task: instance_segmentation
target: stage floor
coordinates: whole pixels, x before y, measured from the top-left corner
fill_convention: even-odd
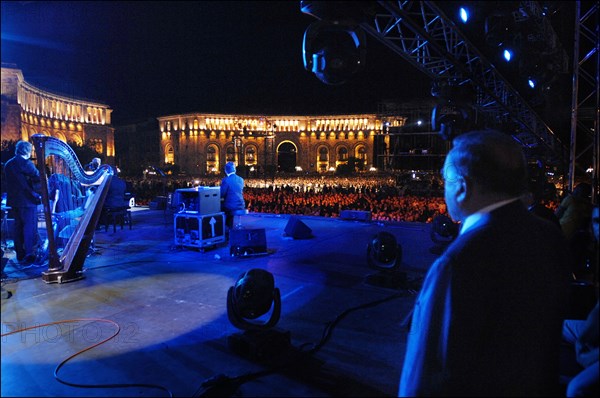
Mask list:
[[[431,252],[430,224],[412,223],[383,224],[375,222],[299,216],[300,220],[313,231],[311,239],[294,239],[284,234],[290,215],[248,214],[242,218],[243,228],[265,230],[267,254],[232,258],[228,241],[203,250],[175,246],[173,216],[162,211],[137,207],[132,214],[132,228],[99,230],[95,234],[96,253],[86,258],[84,279],[68,283],[45,283],[40,276],[46,267],[21,268],[13,262],[14,252],[9,249],[2,261],[7,261],[3,288],[13,294],[2,302],[1,396],[191,396],[195,395],[230,396],[395,396],[407,339],[406,321],[425,273],[437,256]],[[242,274],[255,267],[272,273],[281,298],[281,315],[274,332],[261,331],[245,335],[228,320],[227,293]],[[380,231],[391,232],[402,247],[402,267],[409,281],[397,287],[369,283],[377,272],[367,265],[367,244]],[[214,385],[220,389],[207,391],[201,383],[221,376],[232,378],[229,383]],[[23,332],[5,335],[13,330],[31,328]],[[114,338],[99,344],[118,330]],[[266,318],[258,318],[252,322],[266,322]]]

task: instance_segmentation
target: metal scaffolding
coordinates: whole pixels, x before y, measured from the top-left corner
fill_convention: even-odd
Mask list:
[[[360,25],[364,30],[435,81],[443,80],[451,81],[456,85],[471,84],[476,90],[476,99],[473,105],[477,112],[486,120],[486,124],[499,126],[509,124],[516,126],[513,136],[524,148],[541,156],[547,164],[566,166],[568,159],[567,148],[513,87],[499,74],[494,66],[463,34],[456,25],[433,1],[378,1],[376,9]],[[534,14],[539,12],[535,2],[521,2],[526,11]]]
[[[572,192],[578,159],[589,151],[592,151],[592,163],[583,167],[592,167],[592,178],[595,194],[593,198],[596,202],[599,191],[598,180],[598,173],[600,168],[599,153],[599,135],[598,131],[600,110],[600,41],[599,2],[577,1],[575,5],[576,9],[574,48],[572,105],[570,153],[568,188]]]

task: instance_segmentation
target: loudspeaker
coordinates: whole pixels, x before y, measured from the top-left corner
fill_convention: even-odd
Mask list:
[[[291,216],[284,230],[285,235],[293,237],[295,239],[308,239],[312,237],[312,230],[305,224],[296,216]]]
[[[371,219],[371,213],[370,211],[348,210],[341,210],[340,213],[339,217],[342,219],[347,220],[351,220],[370,221]]]
[[[265,228],[262,229],[234,229],[230,230],[230,255],[233,257],[238,257],[255,255],[266,254],[267,250]]]

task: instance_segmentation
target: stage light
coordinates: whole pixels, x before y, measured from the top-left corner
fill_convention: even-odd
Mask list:
[[[400,267],[402,260],[402,248],[397,242],[395,236],[388,232],[383,231],[376,234],[369,242],[367,248],[367,262],[369,267],[380,271],[375,274],[368,275],[365,281],[369,284],[381,287],[396,289],[407,287],[407,278],[406,273],[400,271]]]
[[[395,236],[388,232],[383,231],[376,234],[368,244],[367,255],[368,265],[374,269],[389,271],[398,268],[402,259],[402,248],[397,243]]]
[[[434,107],[432,112],[431,121],[433,131],[438,131],[441,137],[447,140],[451,140],[460,133],[469,129],[474,126],[474,115],[473,104],[475,97],[475,91],[472,85],[468,84],[458,85],[455,82],[443,81],[433,81],[431,92],[433,96],[439,98],[441,102]]]
[[[528,83],[529,87],[533,89],[534,88],[536,87],[536,81],[535,79],[530,77],[529,79],[528,77]]]
[[[504,61],[510,62],[513,58],[514,52],[510,49],[504,49],[503,52],[503,58],[506,60]]]
[[[267,271],[260,269],[252,269],[240,275],[234,286],[230,287],[227,296],[227,309],[228,317],[233,326],[243,330],[262,330],[269,329],[275,326],[279,319],[281,310],[281,302],[279,289],[275,287],[274,278],[272,274]],[[262,321],[258,319],[266,315],[271,311],[268,321]]]
[[[446,247],[458,236],[459,230],[459,224],[453,222],[447,215],[438,215],[433,220],[431,225],[430,236],[435,245],[430,251],[435,254],[441,254]]]
[[[364,31],[352,22],[336,21],[326,21],[322,20],[312,23],[305,32],[303,43],[303,59],[305,69],[315,74],[317,78],[327,85],[339,85],[344,83],[351,77],[364,68],[366,55],[366,39]]]
[[[460,20],[464,23],[467,23],[470,17],[470,13],[468,9],[464,7],[460,7],[459,12],[459,16]]]
[[[239,355],[251,360],[263,363],[280,363],[281,359],[287,357],[291,349],[291,332],[281,330],[275,327],[280,317],[281,309],[281,301],[279,289],[275,287],[275,283],[273,275],[267,271],[255,268],[241,274],[234,286],[229,287],[227,298],[227,314],[231,324],[244,332],[231,334],[227,339],[229,348]],[[263,320],[268,316],[268,321]]]

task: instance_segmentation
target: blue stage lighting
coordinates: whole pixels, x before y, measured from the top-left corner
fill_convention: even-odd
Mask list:
[[[470,17],[470,13],[468,9],[464,7],[460,7],[459,11],[459,15],[460,19],[463,23],[467,23]]]
[[[510,49],[505,49],[503,52],[503,56],[506,61],[509,62],[512,60],[513,56],[513,51]]]
[[[530,77],[529,79],[528,77],[528,83],[529,87],[534,88],[536,87],[536,80]]]

